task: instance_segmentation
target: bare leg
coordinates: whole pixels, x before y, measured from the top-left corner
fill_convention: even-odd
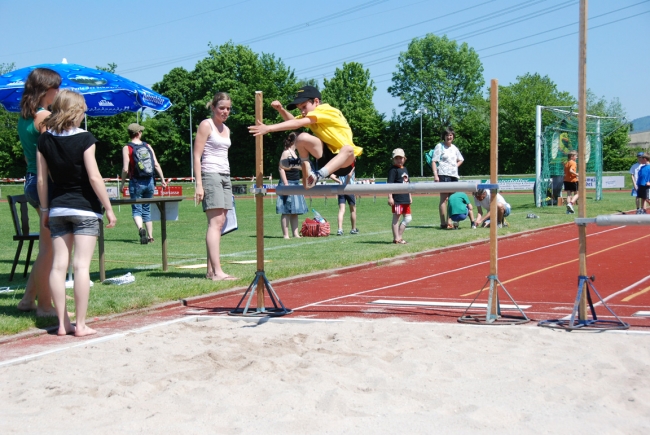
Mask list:
[[[403,220],[402,222],[398,227],[398,235],[400,240],[404,239],[403,238],[403,234],[406,228],[406,225]]]
[[[222,269],[220,261],[220,244],[221,232],[224,222],[225,224],[226,210],[224,209],[210,209],[205,212],[208,220],[208,227],[206,235],[206,243],[208,250],[208,261],[212,267],[213,273],[211,278],[215,280],[234,279],[225,273]]]
[[[444,224],[446,227],[447,223],[447,218],[446,216],[448,199],[451,194],[449,193],[440,193],[439,213],[440,217],[440,220],[441,228]]]
[[[36,316],[55,316],[56,312],[52,305],[52,296],[49,284],[49,277],[51,269],[52,259],[52,241],[49,229],[44,227],[41,222],[37,257],[32,267],[26,286],[25,294],[16,307],[22,311],[30,311],[36,309]],[[40,210],[37,211],[40,218]]]
[[[350,217],[352,229],[356,229],[357,228],[356,223],[356,205],[351,205],[349,206],[350,210]]]
[[[301,237],[299,232],[298,219],[298,215],[296,214],[292,214],[288,216],[290,217],[289,218],[292,231],[294,237],[299,238]]]
[[[83,235],[75,235],[74,238],[74,291],[76,322],[74,335],[80,337],[95,334],[96,331],[88,327],[85,322],[88,306],[90,287],[89,267],[95,247],[97,238],[95,236]]]
[[[337,220],[338,228],[340,230],[342,230],[343,226],[343,221],[345,210],[345,202],[341,203],[343,204],[339,204],[339,208]],[[354,229],[354,226],[351,228]]]
[[[152,221],[150,221],[145,223],[146,230],[148,235],[149,239],[153,239],[153,225]]]
[[[143,228],[143,224],[142,217],[140,216],[134,216],[133,219],[135,224],[138,229]]]
[[[401,236],[399,226],[400,226],[399,219],[401,215],[394,212],[393,216],[392,223],[393,241],[397,241],[401,240]]]
[[[281,214],[281,226],[283,237],[284,239],[288,239],[290,238],[289,234],[288,225],[289,215],[285,214]]]
[[[49,277],[49,282],[59,323],[57,335],[62,336],[75,332],[75,328],[71,324],[66,307],[66,300],[65,281],[68,264],[74,236],[70,233],[63,236],[52,239],[53,251],[53,259],[52,268]]]

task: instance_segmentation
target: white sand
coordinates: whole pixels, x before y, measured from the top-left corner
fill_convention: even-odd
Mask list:
[[[324,322],[271,321],[261,324],[217,318],[202,322],[188,322],[158,328],[109,341],[77,347],[22,364],[0,367],[0,433],[88,433],[99,434],[132,433],[280,433],[543,433],[556,432],[650,434],[650,335],[627,333],[565,333],[532,326],[485,327],[454,324],[408,324],[399,320]]]

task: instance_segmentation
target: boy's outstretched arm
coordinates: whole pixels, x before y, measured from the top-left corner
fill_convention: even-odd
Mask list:
[[[268,133],[281,131],[294,130],[307,126],[315,122],[309,118],[301,118],[299,119],[292,119],[276,124],[266,125],[259,121],[257,121],[256,125],[248,127],[249,132],[255,136],[263,135]]]

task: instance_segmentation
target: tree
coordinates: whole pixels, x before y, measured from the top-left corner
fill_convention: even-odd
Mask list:
[[[490,173],[490,100],[481,96],[476,96],[470,102],[470,108],[465,117],[457,124],[455,143],[465,158],[463,165],[459,169],[460,175],[485,175]],[[499,153],[501,159],[503,154]]]
[[[264,96],[263,115],[267,122],[277,122],[281,120],[279,113],[270,107],[270,102],[276,99],[284,101],[296,92],[298,87],[294,72],[272,55],[254,53],[250,48],[229,42],[220,46],[211,46],[207,57],[198,61],[193,71],[188,72],[181,68],[175,68],[163,77],[162,81],[154,85],[153,89],[169,98],[174,104],[171,109],[156,116],[158,124],[168,126],[167,130],[157,132],[165,142],[165,160],[179,164],[164,171],[177,175],[189,175],[189,106],[192,106],[192,131],[196,132],[199,123],[211,114],[205,106],[216,92],[223,91],[230,93],[233,104],[232,112],[227,124],[231,131],[232,146],[229,152],[231,174],[243,176],[255,174],[255,141],[246,128],[255,123],[255,91],[262,91]],[[277,173],[277,166],[286,133],[276,133],[264,137],[264,165],[266,173]]]
[[[499,172],[507,174],[518,174],[535,172],[535,116],[537,105],[548,106],[575,106],[576,100],[567,92],[559,92],[557,87],[547,75],[543,77],[536,73],[532,74],[517,77],[516,83],[505,86],[499,86]]]
[[[423,39],[416,38],[411,41],[406,52],[400,54],[396,72],[392,76],[393,85],[388,88],[390,94],[404,101],[400,104],[407,113],[414,114],[417,109],[424,108],[430,113],[434,121],[434,130],[441,131],[444,127],[457,124],[471,108],[470,101],[479,94],[484,83],[482,65],[476,52],[465,43],[459,45],[454,41],[428,33]]]
[[[614,98],[611,102],[607,102],[604,97],[597,97],[591,90],[587,90],[587,114],[592,115],[606,117],[618,117],[620,121],[618,128],[603,138],[603,171],[625,171],[629,170],[630,166],[636,162],[635,150],[628,147],[629,138],[630,124],[625,121],[625,112],[618,98]]]
[[[324,80],[324,88],[322,92],[323,101],[342,111],[352,129],[355,145],[365,148],[363,154],[357,161],[356,172],[358,176],[363,177],[371,175],[384,156],[381,149],[386,147],[382,139],[385,133],[386,125],[382,115],[377,111],[372,100],[376,87],[371,79],[369,70],[365,70],[359,62],[344,63],[341,69],[337,68],[331,80]]]
[[[26,166],[22,149],[17,132],[18,114],[9,112],[0,105],[0,177],[7,177],[16,178],[25,176]],[[14,63],[0,63],[0,76],[16,69]]]

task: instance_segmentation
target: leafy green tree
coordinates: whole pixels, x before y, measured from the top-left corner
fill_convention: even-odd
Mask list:
[[[483,68],[477,53],[465,43],[458,45],[456,41],[450,40],[445,36],[441,37],[428,33],[423,39],[414,38],[409,45],[407,51],[400,54],[397,69],[392,78],[393,85],[388,88],[390,94],[401,99],[404,112],[414,114],[419,108],[425,108],[431,115],[434,122],[433,130],[441,131],[444,127],[457,124],[471,108],[470,101],[476,96],[481,94],[481,89],[484,83]]]
[[[591,90],[587,90],[587,113],[591,115],[606,117],[617,117],[620,119],[619,128],[603,138],[603,171],[627,171],[637,160],[635,154],[638,150],[632,149],[627,146],[629,139],[630,124],[625,121],[625,112],[618,98],[614,98],[611,102],[607,102],[604,97],[598,97]]]
[[[473,175],[486,175],[490,173],[490,103],[489,98],[485,98],[481,96],[475,96],[470,102],[471,109],[467,112],[466,116],[458,123],[455,129],[456,135],[454,142],[462,153],[465,160],[459,170],[460,176]],[[499,159],[503,159],[503,154],[499,152]]]
[[[9,112],[0,105],[0,177],[18,178],[25,176],[26,165],[19,139],[17,130],[18,114]],[[0,63],[0,76],[16,69],[14,63]]]
[[[370,77],[370,72],[364,69],[360,63],[352,62],[343,64],[342,68],[337,68],[332,79],[324,81],[324,88],[322,92],[323,101],[342,111],[348,122],[353,132],[355,145],[363,147],[364,151],[361,157],[357,159],[357,174],[360,178],[372,175],[377,164],[381,162],[384,156],[381,149],[387,146],[383,140],[386,128],[386,124],[382,116],[376,109],[372,100],[376,88]]]
[[[567,92],[562,92],[557,89],[557,85],[547,76],[543,77],[536,73],[528,74],[518,77],[515,83],[505,86],[499,86],[499,172],[505,174],[535,173],[535,114],[537,105],[548,106],[575,106],[576,100]]]
[[[295,74],[280,60],[269,54],[256,54],[250,48],[229,42],[220,46],[211,46],[207,57],[197,62],[194,70],[189,72],[176,67],[152,88],[171,99],[174,105],[167,112],[156,115],[156,122],[171,128],[158,134],[165,145],[165,160],[179,165],[165,173],[181,176],[189,174],[189,107],[192,107],[192,130],[195,134],[200,122],[210,116],[210,111],[205,106],[216,92],[224,91],[230,93],[233,103],[233,109],[227,124],[231,131],[232,146],[229,155],[232,174],[238,176],[250,176],[255,174],[255,141],[246,128],[255,123],[255,91],[263,91],[263,116],[266,122],[279,122],[282,118],[269,104],[276,99],[286,102],[299,88]],[[277,174],[277,166],[286,133],[276,133],[264,137],[264,172]]]

